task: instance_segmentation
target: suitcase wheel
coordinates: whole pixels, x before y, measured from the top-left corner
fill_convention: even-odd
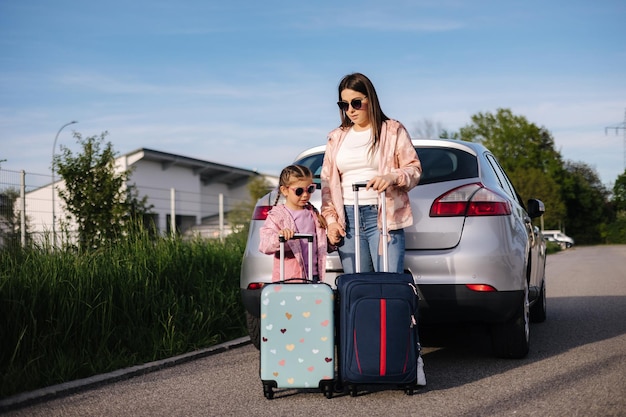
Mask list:
[[[406,395],[412,395],[421,388],[418,384],[417,386],[417,382],[413,382],[415,383],[407,384],[404,389]]]
[[[264,383],[263,385],[263,389],[264,395],[266,399],[270,400],[274,398],[274,393],[272,385],[268,384],[269,383]]]
[[[350,385],[349,388],[350,396],[352,397],[356,397],[358,393],[358,390],[356,385]]]
[[[334,387],[334,381],[329,381],[331,382],[324,383],[322,386],[322,391],[327,399],[331,399],[333,397]]]
[[[341,381],[337,380],[334,385],[334,392],[339,393],[343,393],[344,389],[343,385]]]

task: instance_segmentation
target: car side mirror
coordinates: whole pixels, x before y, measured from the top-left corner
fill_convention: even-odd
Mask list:
[[[527,203],[529,217],[534,218],[539,217],[545,213],[545,208],[544,204],[541,200],[535,199],[529,199]]]

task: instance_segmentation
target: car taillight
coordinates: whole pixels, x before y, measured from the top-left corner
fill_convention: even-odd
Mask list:
[[[475,183],[459,187],[448,192],[437,198],[433,203],[430,210],[430,217],[473,216],[488,216],[511,215],[511,209],[510,204],[505,198],[494,192],[486,188],[481,183]]]
[[[473,291],[480,292],[495,292],[497,291],[493,286],[485,284],[466,284],[467,288]]]
[[[265,220],[267,217],[268,213],[271,209],[274,206],[268,206],[262,205],[264,206],[256,206],[253,213],[252,220]]]
[[[259,290],[263,288],[265,284],[263,283],[250,283],[247,288],[249,290]]]

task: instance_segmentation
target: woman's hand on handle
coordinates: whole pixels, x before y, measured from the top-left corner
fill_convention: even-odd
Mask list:
[[[367,183],[366,190],[372,189],[381,192],[386,190],[390,186],[394,185],[396,179],[393,174],[385,174],[387,175],[378,176],[374,177]]]

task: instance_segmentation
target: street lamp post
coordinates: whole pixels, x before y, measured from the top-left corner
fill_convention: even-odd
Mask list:
[[[52,225],[53,245],[56,249],[56,226],[55,203],[55,166],[54,159],[57,140],[59,135],[63,129],[69,125],[74,124],[79,122],[75,121],[71,121],[71,122],[64,124],[58,131],[55,137],[52,150],[52,163],[51,168],[52,178],[52,182],[51,186],[52,190]]]

